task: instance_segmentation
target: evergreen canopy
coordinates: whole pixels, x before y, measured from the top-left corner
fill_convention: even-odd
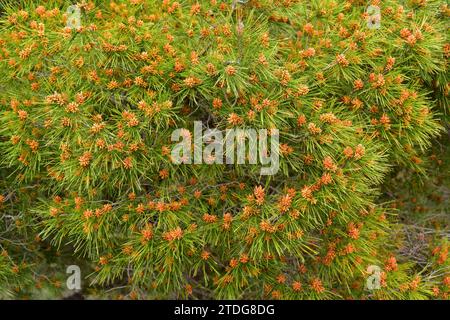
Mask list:
[[[390,169],[401,168],[424,174],[428,163],[425,152],[442,132],[448,110],[448,19],[450,10],[444,1],[423,1],[241,0],[147,0],[85,1],[78,4],[81,11],[81,28],[68,28],[67,1],[3,1],[0,34],[0,289],[5,296],[33,296],[37,289],[64,290],[66,264],[82,265],[85,289],[126,295],[132,298],[159,298],[390,299],[448,297],[449,284],[446,236],[425,268],[397,256],[402,239],[391,236],[400,223],[395,209],[379,200],[380,188]],[[280,171],[274,176],[261,176],[259,165],[202,164],[182,165],[173,163],[171,133],[181,127],[192,131],[194,121],[202,121],[205,128],[279,129],[280,135]],[[381,286],[377,291],[365,288],[371,265],[380,268]],[[380,28],[373,28],[366,10],[369,5],[381,7]]]

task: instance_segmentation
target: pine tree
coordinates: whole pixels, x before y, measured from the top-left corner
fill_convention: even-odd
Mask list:
[[[84,1],[78,5],[82,23],[74,27],[65,0],[2,2],[0,41],[0,208],[1,220],[0,291],[21,297],[33,296],[43,286],[57,292],[64,289],[64,264],[81,264],[86,277],[85,291],[97,296],[137,298],[410,299],[449,298],[447,223],[441,224],[445,231],[432,234],[440,244],[425,260],[434,261],[432,269],[401,252],[406,234],[399,231],[399,218],[406,215],[381,196],[397,185],[392,173],[403,170],[424,177],[435,161],[426,154],[448,123],[448,59],[450,47],[446,27],[450,11],[444,1],[390,1],[274,0]],[[280,133],[280,172],[271,176],[260,175],[260,166],[248,164],[175,164],[171,155],[173,130],[184,127],[193,133],[194,121],[202,121],[204,129],[278,129]],[[380,289],[368,291],[366,284],[374,269],[379,267]],[[380,28],[373,28],[374,18],[367,6],[381,8]]]

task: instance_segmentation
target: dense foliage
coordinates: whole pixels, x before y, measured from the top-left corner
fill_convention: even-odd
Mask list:
[[[140,0],[88,1],[80,3],[82,25],[79,29],[67,28],[67,1],[3,1],[0,36],[0,279],[0,292],[7,297],[58,297],[65,289],[66,265],[79,264],[84,274],[83,293],[98,297],[146,298],[403,299],[448,298],[450,287],[448,251],[449,153],[445,138],[438,139],[448,128],[448,21],[450,9],[443,1],[408,1],[226,0]],[[193,129],[193,121],[202,121],[205,128],[233,128],[278,129],[280,133],[280,171],[274,176],[260,176],[258,165],[176,164],[171,160],[171,133],[178,128]],[[430,202],[436,199],[420,190],[440,194],[439,213],[418,210],[404,203],[418,193]],[[366,289],[369,265],[381,267],[381,287],[375,291]],[[381,28],[371,28],[366,9],[369,4],[381,7]],[[421,237],[422,247],[411,253],[418,241],[410,237]]]

